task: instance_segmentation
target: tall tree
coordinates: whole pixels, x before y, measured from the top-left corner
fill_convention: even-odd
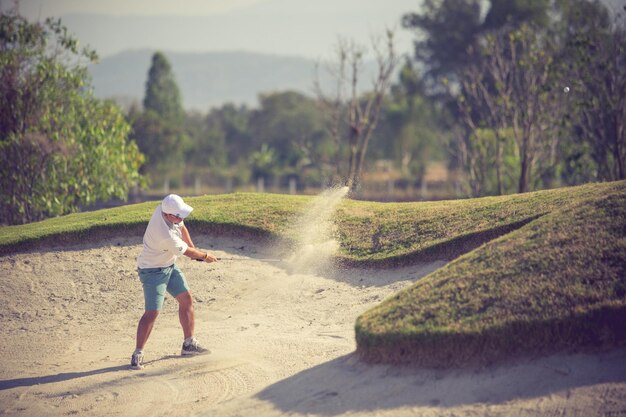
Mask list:
[[[30,23],[13,9],[0,15],[0,128],[0,222],[10,224],[27,222],[70,212],[94,203],[97,199],[106,200],[113,197],[126,199],[129,187],[141,180],[137,170],[143,159],[134,143],[127,140],[129,127],[120,111],[113,103],[96,100],[91,93],[85,63],[97,61],[97,53],[88,49],[78,50],[78,40],[69,34],[59,20],[48,19],[43,23]]]
[[[160,117],[169,121],[180,122],[184,116],[184,111],[182,105],[180,92],[173,72],[170,63],[162,52],[156,52],[153,56],[148,74],[148,78],[146,84],[146,89],[143,104],[145,111],[152,111]]]
[[[166,189],[169,188],[171,177],[182,178],[185,148],[188,140],[184,127],[184,121],[185,113],[181,103],[181,96],[172,71],[170,63],[162,53],[156,52],[153,56],[147,79],[145,96],[143,101],[144,111],[133,123],[133,136],[142,152],[147,156],[145,171],[152,180],[162,180]]]

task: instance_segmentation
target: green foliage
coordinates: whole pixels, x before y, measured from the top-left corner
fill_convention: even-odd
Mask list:
[[[273,148],[270,147],[266,144],[262,144],[260,149],[250,154],[249,163],[251,167],[253,177],[256,178],[260,177],[267,178],[272,178],[276,172],[275,171],[277,164],[277,158],[276,153]]]
[[[466,55],[467,48],[474,43],[477,36],[481,30],[481,5],[479,0],[425,0],[422,5],[422,12],[408,14],[403,17],[403,24],[406,28],[416,30],[420,36],[420,40],[416,41],[415,50],[416,59],[426,65],[428,78],[433,79],[452,76],[467,62]]]
[[[466,131],[462,138],[471,187],[474,195],[483,195],[488,188],[489,177],[484,175],[495,164],[496,194],[505,193],[503,176],[507,175],[507,169],[504,165],[506,140],[501,134],[507,133],[517,146],[518,164],[515,170],[518,174],[518,192],[533,190],[539,173],[543,174],[547,184],[556,160],[555,150],[557,146],[560,122],[563,116],[565,104],[562,91],[555,86],[554,42],[545,39],[545,33],[527,24],[523,24],[513,30],[505,29],[485,34],[481,49],[469,52],[474,61],[462,73],[461,84],[462,92],[457,99]],[[485,128],[490,128],[495,134],[495,148],[491,155],[493,159],[485,159],[481,149],[481,138],[476,133]]]
[[[254,139],[254,153],[258,156],[268,151],[259,151],[260,146],[266,145],[272,148],[275,153],[273,173],[283,173],[300,175],[304,167],[313,164],[319,168],[328,162],[329,156],[324,154],[324,143],[329,141],[325,131],[323,117],[314,100],[299,93],[287,91],[280,93],[262,94],[259,98],[261,108],[251,113],[249,123],[251,135]],[[263,168],[264,176],[269,174],[268,168]],[[255,164],[254,170],[258,170],[260,166]]]
[[[440,160],[444,158],[445,146],[442,139],[445,135],[441,130],[442,108],[436,108],[435,103],[426,96],[421,78],[411,62],[407,61],[400,71],[398,83],[392,86],[391,93],[383,105],[381,119],[372,144],[372,155],[380,158],[393,160],[404,178],[410,181],[421,181],[428,163],[434,160]]]
[[[620,12],[612,16],[602,1],[570,0],[539,0],[523,1],[493,0],[483,3],[486,18],[480,23],[480,3],[473,0],[430,0],[425,2],[422,14],[410,14],[404,17],[405,27],[418,30],[415,58],[423,64],[426,71],[421,80],[431,98],[441,103],[456,103],[451,107],[454,120],[462,122],[452,126],[458,139],[453,148],[455,161],[463,161],[473,195],[483,195],[492,186],[479,181],[494,182],[490,177],[476,178],[475,172],[485,172],[485,167],[475,166],[480,157],[471,153],[481,148],[476,132],[480,129],[491,129],[495,132],[512,129],[519,156],[519,192],[593,180],[617,180],[626,177],[626,145],[624,133],[626,98],[626,74],[623,70],[626,36]],[[502,150],[497,149],[493,160],[484,162],[495,165],[498,192],[504,192],[502,175],[505,170]]]
[[[251,169],[248,164],[249,156],[254,149],[249,123],[251,112],[245,106],[237,107],[232,104],[226,104],[221,107],[212,109],[209,114],[203,117],[199,114],[187,116],[186,129],[190,139],[186,149],[185,162],[188,170],[192,170],[197,175],[203,175],[211,181],[219,181],[221,185],[225,181],[233,181],[237,184],[247,184],[251,176]]]
[[[250,123],[251,111],[244,107],[236,107],[232,104],[226,104],[219,108],[211,110],[205,121],[205,128],[217,135],[223,135],[226,154],[228,164],[232,166],[243,160],[247,159],[251,148],[254,148],[252,136],[250,129]]]
[[[218,171],[222,170],[226,166],[227,160],[226,134],[216,126],[209,125],[206,121],[206,118],[198,114],[188,114],[186,118],[185,127],[189,141],[186,148],[185,161],[186,166],[199,172],[211,170]]]
[[[471,151],[472,157],[476,160],[469,178],[477,183],[473,185],[477,195],[495,195],[516,193],[519,176],[520,160],[511,129],[507,129],[496,134],[493,129],[476,129],[469,142],[472,147]],[[501,152],[501,164],[500,185],[498,179],[494,162],[498,159],[497,152]]]
[[[443,87],[448,80],[456,81],[463,69],[473,61],[467,52],[478,47],[480,38],[486,33],[506,27],[514,29],[523,24],[529,24],[544,30],[554,21],[550,19],[554,7],[559,12],[567,2],[546,0],[491,0],[487,3],[476,0],[425,0],[420,13],[409,13],[403,17],[403,24],[406,28],[416,30],[419,36],[416,42],[415,58],[426,66],[425,80],[431,81],[429,87]],[[482,7],[486,7],[486,16],[482,19]]]
[[[551,7],[552,0],[490,0],[490,6],[483,25],[486,30],[491,30],[499,28],[506,24],[516,27],[524,23],[530,23],[538,27],[545,28],[550,22],[549,14]]]
[[[591,155],[591,151],[588,143],[584,141],[574,139],[570,141],[562,141],[561,146],[560,153],[563,157],[561,177],[564,183],[568,185],[580,184],[590,182],[597,178],[596,167]]]
[[[613,22],[606,8],[598,2],[584,2],[569,10],[564,23],[567,34],[562,52],[558,57],[563,78],[572,91],[567,101],[571,111],[567,121],[572,127],[573,149],[567,149],[570,158],[583,149],[587,149],[595,164],[596,178],[602,180],[614,180],[626,178],[626,119],[626,73],[623,68],[626,57],[626,29],[618,19],[620,15],[615,16]]]
[[[12,10],[0,15],[0,94],[4,101],[0,111],[0,187],[2,191],[0,199],[0,222],[13,224],[28,222],[67,213],[92,204],[99,199],[106,200],[114,197],[125,199],[130,185],[141,181],[137,171],[142,162],[142,157],[135,144],[127,140],[129,128],[118,108],[111,103],[96,100],[89,89],[87,74],[83,62],[97,60],[96,53],[88,49],[79,50],[78,43],[57,20],[48,19],[44,24],[30,23]]]
[[[133,128],[132,137],[136,142],[140,150],[146,157],[146,163],[143,168],[143,172],[153,175],[162,173],[162,172],[182,167],[184,151],[184,145],[186,138],[185,133],[181,125],[172,123],[165,119],[161,118],[158,114],[153,111],[145,111],[136,118],[133,122]]]
[[[622,92],[626,90],[626,77],[615,65],[615,57],[624,56],[620,30],[612,32],[570,19],[572,27],[565,34],[565,40],[554,34],[560,31],[544,31],[524,23],[512,30],[508,28],[485,34],[482,49],[469,52],[474,61],[462,73],[462,94],[457,98],[466,130],[461,137],[466,152],[465,157],[474,195],[480,195],[486,188],[486,177],[476,178],[474,172],[484,172],[484,162],[473,153],[480,147],[472,143],[478,138],[471,136],[479,128],[490,128],[497,132],[509,128],[518,147],[519,161],[519,181],[518,192],[551,187],[560,182],[584,181],[591,179],[610,180],[623,178],[626,144],[618,133],[624,123],[620,117],[626,105]],[[601,25],[604,20],[599,8],[595,14],[590,12],[589,19]],[[497,151],[494,161],[500,172],[505,169]],[[596,166],[590,169],[588,163],[592,158]],[[590,42],[590,33],[596,37]]]

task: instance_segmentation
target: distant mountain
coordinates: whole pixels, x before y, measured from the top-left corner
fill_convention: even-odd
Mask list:
[[[91,45],[103,58],[128,50],[153,49],[182,52],[238,51],[306,57],[312,59],[324,58],[333,53],[338,37],[349,38],[369,46],[371,35],[383,35],[386,28],[396,28],[396,48],[399,53],[412,53],[413,31],[402,29],[401,19],[403,14],[419,10],[421,0],[315,0],[265,0],[222,2],[233,4],[229,11],[211,14],[193,14],[199,7],[199,3],[220,3],[216,1],[157,1],[154,9],[163,10],[167,2],[178,9],[179,13],[154,14],[149,10],[137,11],[138,4],[150,4],[150,0],[139,0],[127,1],[130,7],[120,6],[124,0],[105,1],[22,0],[20,6],[30,10],[30,14],[35,18],[41,14],[39,3],[57,3],[56,10],[52,15],[60,17],[71,33],[75,34],[82,44]],[[110,3],[109,7],[102,5],[80,5],[80,3]],[[99,13],[88,13],[89,9],[102,11]],[[66,12],[81,9],[86,12]],[[109,14],[103,13],[108,8]]]
[[[207,111],[212,107],[217,107],[227,102],[255,107],[258,103],[257,98],[260,93],[291,90],[312,96],[316,62],[306,58],[242,52],[221,52],[199,53],[164,52],[170,62],[182,95],[184,107],[189,110]],[[124,52],[103,59],[89,68],[93,81],[95,95],[100,98],[113,98],[122,103],[142,102],[145,92],[145,85],[154,50],[137,50]],[[365,65],[361,88],[368,90],[373,72],[373,64]],[[322,67],[320,74],[323,83],[327,85],[330,81],[326,70]]]
[[[188,53],[170,53],[165,53],[171,64],[182,95],[185,108],[205,111],[214,106],[218,106],[226,102],[255,106],[259,92],[277,91],[291,89],[310,94],[315,68],[315,62],[303,58],[283,57],[252,53],[234,52]],[[153,51],[146,50],[124,52],[104,59],[98,64],[90,68],[96,96],[102,98],[116,98],[123,102],[137,101],[141,102],[145,93],[145,85]]]

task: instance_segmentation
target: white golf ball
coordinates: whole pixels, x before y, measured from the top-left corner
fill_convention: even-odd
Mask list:
[[[570,88],[566,86],[567,87],[564,87],[563,91],[565,92],[563,93],[568,93],[570,90]]]

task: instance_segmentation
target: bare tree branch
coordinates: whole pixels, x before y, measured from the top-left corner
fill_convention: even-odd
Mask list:
[[[343,179],[343,183],[353,189],[358,186],[362,172],[369,142],[372,134],[376,127],[384,97],[389,87],[391,76],[399,61],[393,46],[393,32],[389,30],[386,33],[386,42],[384,46],[373,40],[372,45],[377,65],[377,74],[372,84],[372,91],[361,97],[359,91],[359,83],[363,72],[362,68],[366,49],[352,41],[340,40],[338,44],[338,58],[335,68],[340,67],[340,71],[330,72],[336,81],[334,102],[330,102],[318,79],[316,83],[316,94],[322,108],[326,110],[329,121],[329,132],[337,141],[338,146],[345,142],[348,150],[348,165],[347,172]],[[349,88],[350,96],[344,98],[341,92]],[[347,66],[349,73],[348,78],[343,78]]]

